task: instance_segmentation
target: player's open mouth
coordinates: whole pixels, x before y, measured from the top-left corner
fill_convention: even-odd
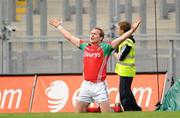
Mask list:
[[[90,40],[93,41],[95,39],[91,37]]]

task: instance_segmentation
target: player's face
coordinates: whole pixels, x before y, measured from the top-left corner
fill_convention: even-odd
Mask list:
[[[97,29],[92,29],[92,31],[90,33],[90,42],[93,43],[97,43],[101,42],[102,38],[101,36],[100,38],[100,31]]]

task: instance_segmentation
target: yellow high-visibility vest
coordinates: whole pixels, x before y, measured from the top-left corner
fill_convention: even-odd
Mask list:
[[[136,73],[135,58],[135,42],[134,44],[132,40],[128,38],[119,45],[118,50],[119,50],[118,55],[121,55],[122,52],[124,47],[127,45],[132,47],[129,53],[123,61],[119,61],[118,59],[118,62],[116,64],[115,69],[115,73],[116,73],[120,76],[134,77]]]

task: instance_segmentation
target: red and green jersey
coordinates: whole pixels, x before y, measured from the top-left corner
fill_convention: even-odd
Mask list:
[[[105,80],[106,76],[106,72],[107,62],[110,55],[113,49],[111,45],[111,42],[107,43],[94,44],[90,44],[81,40],[80,42],[80,46],[79,48],[85,53],[83,53],[84,58],[83,69],[84,69],[83,74],[84,79],[88,81],[95,82],[100,82]]]

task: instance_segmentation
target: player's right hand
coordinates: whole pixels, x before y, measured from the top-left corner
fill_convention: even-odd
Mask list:
[[[55,27],[56,28],[62,24],[62,20],[59,20],[55,18],[49,20],[49,24]]]

